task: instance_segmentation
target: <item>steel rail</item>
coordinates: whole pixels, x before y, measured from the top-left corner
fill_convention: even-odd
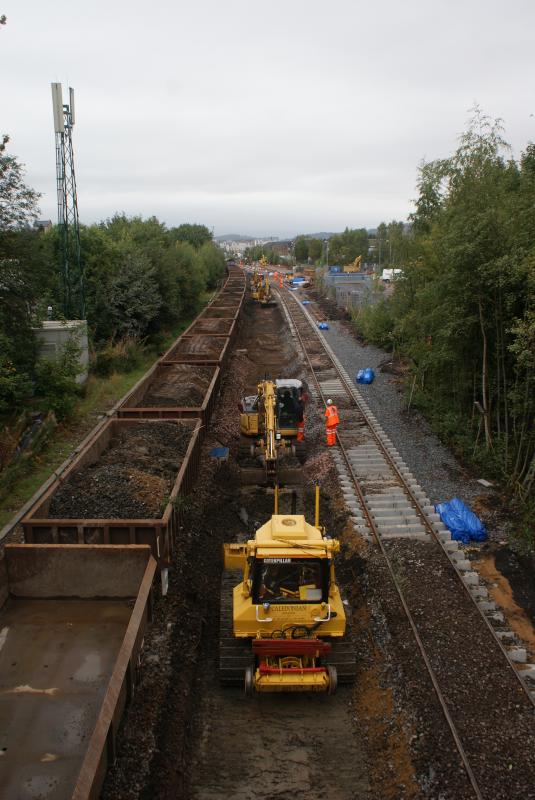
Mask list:
[[[370,511],[358,479],[353,470],[349,457],[343,444],[337,434],[337,439],[339,447],[354,484],[368,525],[380,550],[415,640],[431,681],[436,696],[439,702],[464,768],[477,800],[485,800],[481,791],[444,696],[420,636],[414,619],[396,578],[394,569],[388,556],[376,524]],[[315,370],[313,367],[296,320],[286,301],[279,292],[280,298],[294,324],[295,331],[320,397],[326,406],[326,399]],[[347,391],[347,382],[325,347],[324,349],[342,380]],[[358,409],[365,421],[369,424],[366,416],[359,405]],[[352,392],[348,392],[351,399],[355,400]],[[400,480],[405,483],[401,475]],[[318,340],[323,343],[318,335]]]
[[[457,577],[465,593],[487,628],[493,640],[500,650],[531,705],[535,710],[535,697],[531,694],[520,673],[515,667],[500,639],[496,634],[489,620],[482,610],[449,557],[443,542],[423,509],[420,503],[395,462],[393,457],[379,435],[355,396],[352,386],[341,371],[335,356],[316,328],[313,319],[291,294],[295,309],[301,312],[302,318],[313,331],[331,362],[350,399],[358,410],[373,436],[376,442],[398,479],[401,487],[410,500],[421,521],[439,548],[445,560]],[[352,477],[356,485],[359,498],[363,495],[351,468]],[[347,462],[347,456],[345,450],[337,434],[337,441]],[[292,316],[287,303],[283,300],[288,313]],[[299,335],[301,345],[304,350],[304,343]],[[363,507],[368,508],[364,502]]]

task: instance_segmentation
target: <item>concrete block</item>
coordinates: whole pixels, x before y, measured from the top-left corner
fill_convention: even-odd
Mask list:
[[[510,659],[514,662],[519,663],[526,663],[527,659],[527,653],[526,648],[522,647],[513,647],[508,650],[508,655]]]
[[[471,562],[467,559],[460,559],[454,562],[457,569],[463,572],[471,571],[472,567],[472,566]]]
[[[535,664],[529,664],[526,669],[520,670],[520,674],[522,678],[527,679],[531,681],[535,681]]]
[[[452,553],[457,551],[459,547],[459,545],[458,541],[449,539],[451,540],[449,540],[443,541],[444,545],[447,552]]]
[[[496,609],[496,603],[492,601],[484,600],[478,600],[477,603],[478,607],[484,612],[488,612],[493,611]]]
[[[509,644],[513,645],[515,641],[515,637],[513,632],[509,630],[493,630],[498,639],[504,644],[510,643]]]
[[[488,599],[488,592],[487,588],[482,585],[478,584],[473,586],[470,586],[470,590],[472,594],[475,598],[484,599]],[[476,574],[478,573],[473,573]]]
[[[465,572],[462,576],[463,581],[466,585],[471,587],[479,585],[479,576],[477,572]]]

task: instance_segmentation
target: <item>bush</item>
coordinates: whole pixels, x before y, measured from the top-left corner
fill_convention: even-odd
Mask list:
[[[352,320],[359,333],[369,342],[386,349],[392,349],[393,339],[394,320],[391,310],[387,301],[381,300],[378,304],[365,306],[352,315]]]
[[[81,390],[76,382],[76,378],[82,371],[79,361],[80,349],[74,340],[70,340],[64,347],[62,352],[56,360],[42,359],[36,364],[36,382],[35,393],[40,399],[40,404],[44,410],[54,412],[58,420],[67,418],[73,413],[77,399],[81,394]]]
[[[28,375],[20,371],[6,355],[0,353],[0,415],[10,414],[14,408],[18,408],[25,398],[31,395],[32,389],[32,383]]]
[[[102,349],[97,352],[93,370],[97,374],[103,377],[109,376],[114,372],[128,372],[133,370],[140,364],[144,349],[142,344],[141,344],[131,337],[127,337],[116,342],[109,341]]]

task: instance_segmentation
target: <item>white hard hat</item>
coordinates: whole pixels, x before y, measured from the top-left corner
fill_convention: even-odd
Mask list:
[[[332,405],[333,402],[332,399],[328,398],[330,399],[327,399],[327,405]]]

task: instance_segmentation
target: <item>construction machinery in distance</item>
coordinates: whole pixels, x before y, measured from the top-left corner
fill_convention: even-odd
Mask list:
[[[257,275],[256,282],[252,283],[251,292],[252,298],[258,302],[260,306],[265,307],[276,305],[276,301],[272,292],[268,274],[267,272],[263,275]]]
[[[349,264],[345,265],[342,269],[343,273],[353,273],[360,272],[361,268],[362,260],[362,255],[355,257],[354,261]]]
[[[220,639],[220,682],[227,686],[243,685],[247,694],[258,692],[317,692],[334,693],[338,684],[353,682],[356,671],[355,650],[346,633],[347,625],[345,607],[335,576],[334,556],[340,549],[339,541],[328,537],[319,523],[319,487],[316,487],[316,509],[314,525],[307,523],[303,514],[278,514],[278,490],[275,488],[275,512],[269,521],[258,529],[254,538],[245,543],[225,544],[221,602]]]
[[[259,383],[257,394],[244,397],[240,404],[240,432],[242,437],[241,452],[254,458],[259,457],[263,463],[267,479],[276,482],[279,475],[279,463],[282,455],[289,454],[295,456],[302,463],[306,455],[304,437],[304,414],[307,397],[301,380],[294,379],[278,379],[274,381],[266,380]]]

